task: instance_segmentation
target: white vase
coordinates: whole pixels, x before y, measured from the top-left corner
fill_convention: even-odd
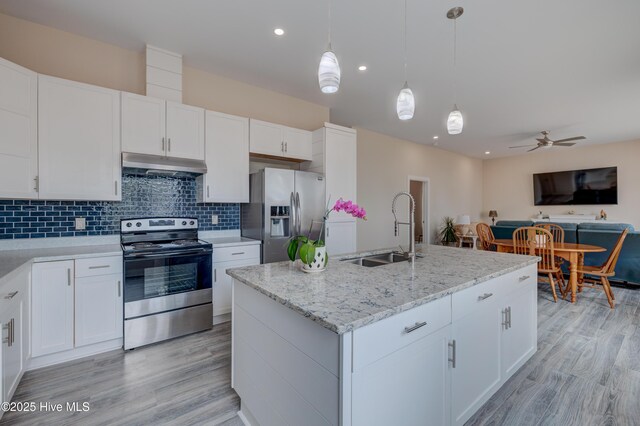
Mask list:
[[[315,249],[313,261],[308,264],[302,264],[302,268],[303,272],[311,273],[320,272],[324,271],[326,267],[326,257],[327,259],[326,247],[316,247]]]

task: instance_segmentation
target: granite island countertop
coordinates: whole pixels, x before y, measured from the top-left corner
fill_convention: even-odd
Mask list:
[[[393,251],[388,249],[360,253],[331,259],[325,272],[313,274],[302,273],[299,262],[281,262],[226,270],[230,276],[336,333],[342,334],[497,277],[537,263],[538,257],[429,245],[425,245],[421,250],[422,257],[416,259],[414,269],[407,261],[376,267],[365,267],[340,260]]]

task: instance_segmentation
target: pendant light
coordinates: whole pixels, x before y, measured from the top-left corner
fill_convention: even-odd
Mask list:
[[[457,19],[463,14],[464,10],[462,7],[454,7],[447,12],[447,18],[453,20],[454,25],[453,63],[454,67],[453,78],[454,106],[448,117],[447,124],[447,130],[450,135],[456,135],[462,132],[464,124],[463,117],[456,103],[456,79],[457,45],[457,30],[456,25]]]
[[[318,80],[321,91],[328,94],[337,92],[339,88],[341,73],[339,64],[336,56],[332,50],[331,45],[331,0],[329,0],[329,5],[328,24],[329,28],[328,33],[328,45],[327,49],[323,54],[320,61],[318,69]]]
[[[404,0],[404,32],[403,36],[404,58],[404,70],[405,82],[397,98],[396,110],[399,119],[404,121],[412,119],[415,111],[415,99],[412,90],[409,88],[407,80],[407,4],[407,0]]]

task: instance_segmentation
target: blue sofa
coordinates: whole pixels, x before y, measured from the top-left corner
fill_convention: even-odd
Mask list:
[[[640,286],[640,232],[634,230],[633,226],[626,224],[600,223],[583,223],[578,225],[569,223],[556,223],[565,229],[565,241],[596,245],[608,248],[607,252],[586,254],[585,259],[585,265],[601,265],[606,261],[622,230],[626,228],[630,229],[622,249],[616,268],[616,276],[611,280]],[[499,221],[491,227],[496,239],[509,239],[517,228],[524,226],[534,226],[534,221]],[[568,273],[567,266],[563,266],[564,273]]]

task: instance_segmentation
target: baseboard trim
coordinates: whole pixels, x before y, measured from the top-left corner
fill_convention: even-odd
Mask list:
[[[122,349],[124,339],[120,338],[70,350],[41,356],[29,359],[26,370],[29,371],[66,362],[118,349]]]

